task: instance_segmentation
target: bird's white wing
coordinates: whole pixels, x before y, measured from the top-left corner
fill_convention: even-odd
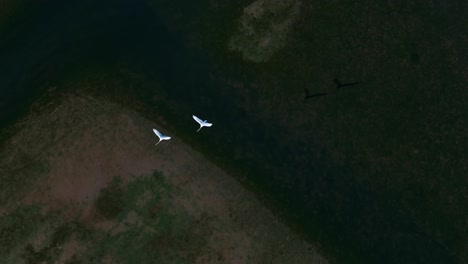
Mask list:
[[[203,124],[205,125],[203,126],[210,127],[212,126],[212,123],[210,123],[207,122]]]
[[[194,120],[200,124],[204,123],[203,122],[203,120],[202,120],[196,116],[194,115],[192,116]]]
[[[157,130],[155,129],[153,129],[153,132],[160,138],[164,137],[164,135]]]

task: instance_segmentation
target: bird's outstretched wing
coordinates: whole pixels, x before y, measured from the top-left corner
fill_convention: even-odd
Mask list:
[[[200,125],[204,123],[203,120],[202,120],[196,116],[194,115],[192,115],[193,119],[200,124]]]
[[[153,128],[153,132],[160,138],[166,137],[164,135],[157,130]]]
[[[212,123],[206,123],[208,122],[204,123],[204,125],[202,126],[211,127],[212,125]]]

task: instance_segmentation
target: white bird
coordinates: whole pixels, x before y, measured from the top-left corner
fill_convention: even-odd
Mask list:
[[[212,125],[212,124],[207,122],[207,120],[204,120],[204,121],[197,117],[198,116],[192,115],[193,119],[200,124],[200,128],[196,131],[198,132],[202,127],[211,127]]]
[[[160,142],[164,140],[168,140],[172,138],[163,134],[157,130],[153,128],[153,132],[158,136],[159,140],[155,145],[159,144]]]

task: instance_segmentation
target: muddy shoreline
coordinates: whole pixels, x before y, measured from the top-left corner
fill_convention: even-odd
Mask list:
[[[24,208],[23,214],[36,214],[32,207],[39,206],[42,221],[36,225],[31,225],[31,234],[19,239],[14,244],[6,245],[10,253],[6,254],[0,246],[2,259],[14,260],[39,258],[34,252],[43,254],[47,260],[63,263],[70,261],[113,261],[118,259],[130,261],[132,252],[141,252],[140,261],[149,261],[144,256],[155,252],[132,247],[121,252],[105,247],[106,236],[126,238],[118,248],[139,239],[148,240],[152,248],[154,239],[172,239],[167,231],[189,228],[189,234],[183,239],[192,244],[189,248],[183,246],[185,242],[169,243],[159,258],[162,263],[171,263],[175,259],[186,263],[258,263],[262,262],[281,263],[293,259],[295,263],[327,263],[312,246],[290,231],[256,200],[255,195],[245,190],[228,175],[176,138],[161,148],[154,148],[154,136],[149,129],[156,124],[115,103],[81,94],[63,94],[53,100],[61,100],[29,114],[11,138],[4,144],[0,169],[3,176],[15,173],[15,181],[20,185],[8,190],[4,188],[2,202],[8,206],[2,208],[2,226],[8,225],[8,218],[19,209]],[[149,237],[135,236],[129,231],[133,228],[150,228]],[[48,244],[54,232],[69,231],[55,245]],[[25,159],[31,160],[35,165],[28,168],[14,169]],[[169,225],[158,231],[158,220],[171,219]],[[64,249],[51,252],[50,246]],[[118,188],[110,187],[117,180]],[[19,183],[27,178],[27,184]],[[123,203],[124,207],[114,207]],[[198,252],[194,256],[191,250]]]

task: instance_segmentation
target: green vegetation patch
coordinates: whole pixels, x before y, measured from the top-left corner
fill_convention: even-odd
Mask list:
[[[166,182],[162,174],[157,171],[150,175],[143,175],[138,177],[124,188],[118,178],[111,182],[101,193],[96,202],[100,212],[114,219],[115,223],[110,231],[99,231],[85,232],[86,235],[80,237],[80,241],[90,249],[79,258],[75,258],[75,261],[93,262],[101,262],[108,258],[123,263],[193,263],[194,259],[201,251],[205,247],[209,228],[207,221],[201,221],[190,215],[183,209],[179,208],[171,203],[171,196],[179,191]]]
[[[22,256],[26,261],[26,263],[51,263],[54,261],[56,261],[61,254],[63,250],[60,246],[64,244],[69,238],[71,234],[75,231],[73,225],[69,225],[65,224],[60,226],[54,230],[52,234],[44,245],[40,248],[36,248],[29,242],[25,247]]]
[[[38,226],[43,220],[40,214],[38,207],[21,206],[11,213],[4,215],[0,218],[0,258],[4,259],[13,249],[20,245],[24,243],[24,241],[36,231]]]
[[[4,215],[0,218],[0,263],[52,263],[58,260],[63,252],[63,244],[69,240],[72,234],[78,230],[76,223],[64,223],[62,218],[58,212],[52,212],[45,215],[41,214],[41,208],[37,206],[20,206],[12,212]]]
[[[69,240],[71,235],[78,230],[76,223],[64,223],[62,215],[58,212],[50,212],[44,215],[40,206],[29,206],[20,205],[14,210],[0,216],[0,263],[55,263],[63,253],[63,244]]]
[[[117,177],[104,188],[96,200],[95,205],[100,214],[112,225],[108,230],[96,229],[75,221],[64,221],[60,212],[41,213],[41,208],[36,206],[20,206],[15,211],[3,215],[0,220],[0,259],[10,263],[53,263],[64,257],[64,250],[70,241],[77,246],[66,261],[70,263],[102,263],[109,260],[119,263],[192,263],[206,247],[211,225],[211,219],[205,215],[198,217],[188,214],[184,209],[172,204],[172,195],[176,195],[179,191],[173,186],[166,182],[163,176],[159,171],[149,175],[142,175],[126,185]]]
[[[1,164],[0,169],[0,181],[2,184],[2,190],[0,193],[0,204],[6,204],[10,201],[14,200],[29,189],[32,187],[29,183],[36,180],[50,171],[49,164],[38,159],[24,152],[22,153],[16,153],[14,161]],[[12,153],[5,153],[5,155],[0,156],[0,158],[6,158],[6,155]]]
[[[107,187],[101,190],[95,204],[97,210],[104,218],[108,219],[112,219],[116,217],[123,209],[123,199],[124,191],[121,182],[120,178],[116,177]]]

